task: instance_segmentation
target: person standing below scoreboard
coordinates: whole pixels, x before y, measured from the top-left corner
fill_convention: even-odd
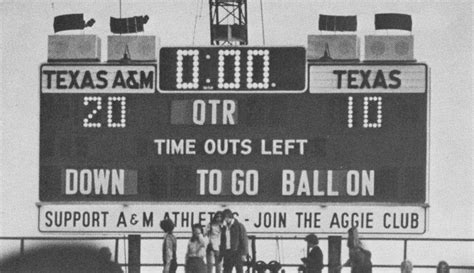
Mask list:
[[[168,219],[160,221],[160,226],[165,233],[162,249],[163,261],[164,266],[163,273],[175,273],[177,268],[177,263],[176,252],[177,244],[176,237],[172,234],[175,226],[172,220]]]
[[[189,241],[188,244],[186,256],[185,273],[206,273],[206,265],[204,260],[206,256],[206,249],[207,241],[203,233],[203,227],[199,224],[194,224],[192,227],[192,236]]]
[[[217,211],[214,215],[211,221],[207,226],[205,230],[205,233],[209,239],[209,243],[206,250],[207,273],[213,273],[213,269],[215,266],[215,273],[222,273],[222,261],[220,251],[221,236],[223,227],[223,214],[221,211]]]
[[[345,266],[351,266],[351,273],[372,273],[371,252],[367,250],[360,240],[358,231],[356,227],[351,227],[348,231],[347,245],[349,249],[349,258],[346,263],[343,264],[339,269]]]
[[[224,273],[231,273],[235,266],[237,273],[243,273],[243,261],[245,260],[248,253],[248,243],[247,232],[243,224],[238,221],[234,216],[230,209],[225,209],[223,212],[224,221],[225,225],[222,231],[221,236],[221,243],[220,247],[223,260]]]
[[[322,272],[323,264],[323,255],[321,250],[318,245],[319,241],[317,236],[314,234],[310,234],[305,237],[305,240],[308,244],[309,250],[308,257],[302,259],[305,265],[306,271],[304,272],[309,273],[320,273]]]

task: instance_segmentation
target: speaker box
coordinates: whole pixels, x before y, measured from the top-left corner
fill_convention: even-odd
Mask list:
[[[48,35],[48,61],[52,62],[57,61],[100,61],[101,53],[101,40],[95,35]]]
[[[229,3],[240,2],[240,0],[217,0],[217,3]]]
[[[415,61],[414,56],[414,37],[411,35],[401,35],[397,36],[391,35],[369,35],[365,37],[365,61]]]
[[[355,35],[308,35],[307,60],[323,60],[327,49],[328,51],[328,56],[333,60],[359,60],[360,56],[360,47],[359,38]]]
[[[124,54],[127,53],[128,57],[131,61],[156,61],[156,47],[155,36],[137,36],[114,35],[112,36],[108,36],[108,62],[115,62],[120,61],[124,58]]]

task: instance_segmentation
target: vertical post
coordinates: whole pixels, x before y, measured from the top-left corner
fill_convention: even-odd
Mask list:
[[[213,7],[212,9],[213,4],[213,0],[209,0],[209,14],[210,22],[211,30],[210,28],[211,33],[210,38],[210,44],[213,45],[213,42],[214,38],[212,26],[213,26]]]
[[[118,263],[118,254],[119,244],[119,240],[117,237],[115,240],[114,256],[114,262],[117,263]]]
[[[128,248],[129,260],[128,262],[129,266],[129,273],[140,273],[140,266],[141,262],[140,260],[141,240],[141,236],[139,235],[129,235],[128,238],[128,242],[129,250]]]
[[[340,236],[329,236],[328,239],[328,273],[338,273],[339,271],[339,267],[341,264],[341,245],[342,237]]]
[[[404,239],[404,250],[403,259],[404,261],[407,260],[407,239]]]
[[[247,1],[245,1],[245,12],[244,10],[245,14],[245,41],[244,45],[248,45],[248,16]]]
[[[22,257],[24,254],[24,239],[22,239],[24,238],[20,239],[20,253]]]
[[[249,237],[251,240],[252,262],[252,273],[254,273],[256,272],[255,268],[256,260],[256,237],[254,236],[249,236]]]

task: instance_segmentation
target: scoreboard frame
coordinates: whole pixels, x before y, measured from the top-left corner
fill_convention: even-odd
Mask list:
[[[54,63],[45,63],[40,65],[40,94],[43,93],[42,86],[42,77],[41,73],[43,66],[109,66],[127,67],[138,66],[153,66],[155,70],[154,89],[154,93],[160,96],[172,97],[181,93],[185,97],[201,94],[208,96],[214,94],[218,95],[227,94],[249,96],[249,94],[267,94],[264,96],[275,94],[280,94],[282,95],[310,93],[310,86],[309,82],[311,66],[372,66],[378,65],[389,66],[400,66],[423,65],[425,68],[425,77],[426,109],[426,159],[424,188],[425,190],[425,202],[419,202],[410,203],[396,202],[290,202],[250,202],[259,206],[269,206],[273,208],[290,204],[294,206],[307,208],[309,206],[323,207],[327,206],[336,207],[340,206],[377,207],[394,207],[399,206],[407,208],[411,206],[418,207],[424,211],[423,228],[422,233],[426,232],[427,228],[428,209],[430,200],[429,191],[430,170],[429,170],[431,105],[430,70],[427,64],[415,62],[406,63],[402,62],[362,62],[358,63],[350,62],[334,62],[328,63],[307,61],[305,67],[305,89],[299,92],[267,91],[255,92],[257,91],[219,91],[213,90],[207,91],[168,91],[162,92],[159,88],[159,69],[156,62],[150,62],[123,64],[109,63],[72,63],[68,62]],[[129,205],[134,208],[137,204],[148,206],[163,206],[167,207],[178,204],[183,205],[183,202],[173,201],[94,201],[43,201],[37,204],[39,211],[39,223],[38,227],[41,232],[76,232],[78,231],[49,230],[40,225],[44,219],[41,213],[44,208],[59,205],[72,210],[83,205],[97,204],[99,205],[110,204],[111,208],[122,205],[128,207]],[[215,206],[223,205],[233,207],[240,207],[247,201],[241,202],[214,201],[209,204]],[[203,206],[203,201],[184,201],[184,207],[190,210],[194,205]],[[115,230],[92,231],[82,230],[79,232],[119,232]],[[270,233],[280,233],[293,234],[304,233],[307,231],[295,232],[280,232],[276,231]],[[113,94],[131,93],[130,92],[111,92],[97,92],[103,95],[108,93]],[[420,231],[409,233],[405,232],[395,233],[391,232],[391,234],[420,234]],[[363,232],[360,233],[385,234],[386,232]],[[136,232],[157,232],[137,229]],[[84,92],[85,93],[95,94],[95,91],[89,92]],[[256,231],[251,233],[269,233]],[[340,93],[351,94],[351,92],[342,92]],[[58,93],[68,93],[66,92],[55,92]]]

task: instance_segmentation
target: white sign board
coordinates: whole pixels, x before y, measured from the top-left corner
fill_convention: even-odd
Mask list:
[[[66,64],[43,64],[41,67],[40,84],[41,92],[46,93],[154,93],[156,85],[156,65],[152,64],[145,65],[99,64],[94,65]]]
[[[424,64],[418,64],[394,65],[356,64],[326,65],[310,65],[309,86],[309,92],[321,94],[330,93],[422,93],[426,92],[427,86],[427,66]]]
[[[247,205],[237,204],[228,207],[236,214],[236,218],[245,225],[249,233],[279,233],[292,234],[313,232],[318,233],[345,233],[352,226],[358,226],[360,233],[377,234],[421,234],[425,232],[426,226],[426,208],[419,206],[399,206],[341,205],[321,206],[313,204],[297,205]],[[43,232],[114,232],[118,233],[143,232],[162,232],[159,226],[160,221],[166,217],[172,219],[176,225],[175,232],[189,233],[192,225],[198,223],[205,225],[209,223],[215,211],[224,210],[224,206],[201,204],[138,204],[134,203],[120,205],[97,203],[99,204],[57,204],[41,203],[39,207],[39,230]]]

